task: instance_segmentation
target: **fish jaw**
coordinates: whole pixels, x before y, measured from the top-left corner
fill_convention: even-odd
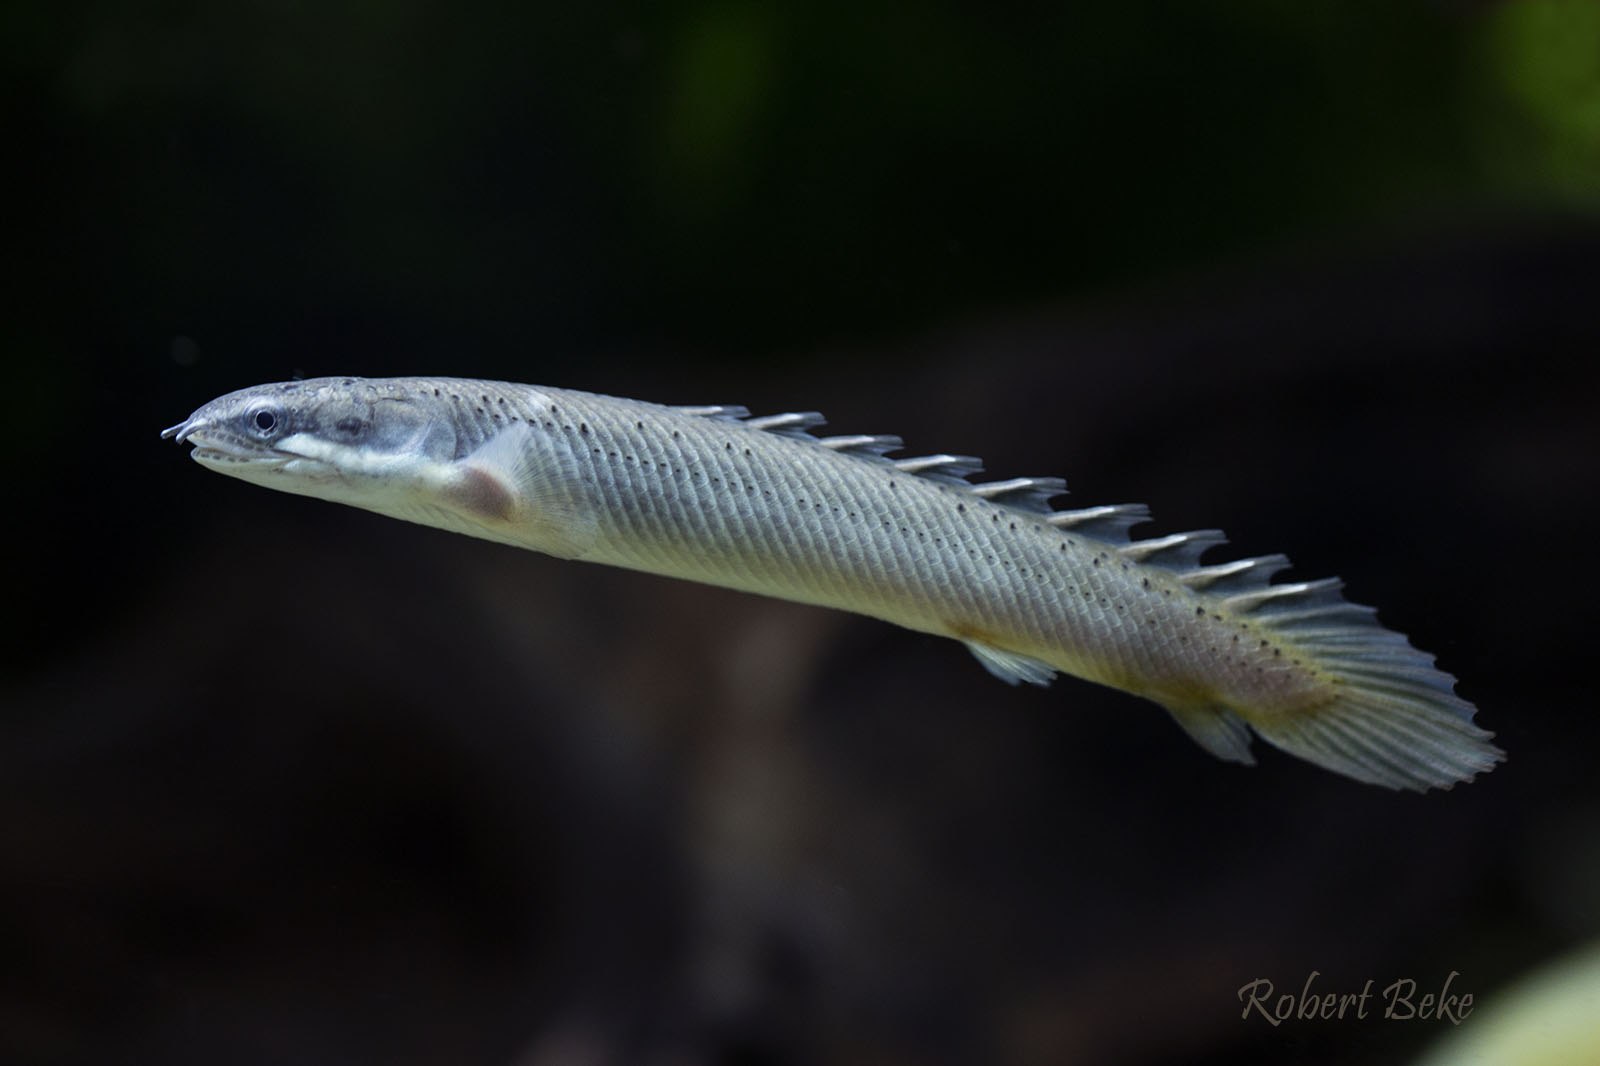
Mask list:
[[[305,494],[314,486],[327,484],[341,479],[341,471],[320,458],[242,438],[214,422],[200,418],[193,418],[162,433],[162,437],[192,445],[191,458],[203,466],[222,474],[280,490]],[[303,488],[294,487],[295,483],[305,483]]]

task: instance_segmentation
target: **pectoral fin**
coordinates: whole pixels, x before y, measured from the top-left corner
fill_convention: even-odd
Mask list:
[[[573,478],[559,452],[544,446],[529,427],[520,424],[507,427],[468,455],[449,466],[439,493],[444,502],[467,520],[483,527],[495,539],[565,558],[580,558],[594,541],[595,521],[592,509],[584,505]]]

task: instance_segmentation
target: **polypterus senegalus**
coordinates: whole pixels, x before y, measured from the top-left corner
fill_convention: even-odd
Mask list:
[[[195,445],[194,459],[220,472],[266,486],[567,558],[603,563],[851,611],[964,642],[988,670],[1010,683],[1048,684],[1059,670],[1146,697],[1162,705],[1197,742],[1218,757],[1249,764],[1252,732],[1285,751],[1367,783],[1420,790],[1470,779],[1504,758],[1434,660],[1376,621],[1374,610],[1343,600],[1337,579],[1272,583],[1289,561],[1281,555],[1205,564],[1200,556],[1225,538],[1213,530],[1134,540],[1127,530],[1149,517],[1142,504],[1052,510],[1066,484],[1048,476],[973,483],[980,461],[948,453],[899,459],[900,438],[880,435],[818,436],[824,418],[812,411],[755,417],[739,406],[673,407],[560,389],[448,378],[325,378],[252,387],[220,397],[162,435]]]

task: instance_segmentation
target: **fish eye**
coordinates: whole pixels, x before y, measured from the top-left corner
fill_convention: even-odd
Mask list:
[[[269,436],[277,429],[281,420],[279,412],[271,406],[261,406],[248,416],[248,424],[259,435],[264,437]]]

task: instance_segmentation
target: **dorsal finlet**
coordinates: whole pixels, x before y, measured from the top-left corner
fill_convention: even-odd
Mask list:
[[[882,456],[889,452],[901,450],[904,446],[902,438],[892,435],[842,435],[817,438],[818,443],[833,450],[845,453],[852,453]]]
[[[1046,520],[1061,529],[1119,544],[1127,541],[1129,528],[1150,520],[1149,508],[1142,504],[1122,504],[1118,505],[1104,505],[1080,509],[1053,511]]]
[[[1043,493],[1051,495],[1061,495],[1067,492],[1066,480],[1056,477],[1020,477],[998,481],[972,485],[972,492],[987,499],[1019,493]]]
[[[1267,585],[1254,590],[1223,597],[1222,602],[1231,612],[1244,613],[1267,609],[1285,601],[1292,601],[1295,608],[1313,608],[1309,613],[1346,604],[1339,593],[1343,582],[1336,577],[1313,581]]]
[[[970,486],[970,491],[979,497],[1029,512],[1047,514],[1051,512],[1049,502],[1053,497],[1067,493],[1066,481],[1056,477],[1020,477],[1000,481],[983,483]]]
[[[670,407],[674,412],[688,416],[720,419],[727,420],[740,420],[748,418],[750,414],[749,409],[743,405],[690,405]]]
[[[1200,556],[1209,548],[1226,543],[1226,537],[1220,530],[1207,529],[1130,542],[1118,549],[1123,556],[1132,560],[1177,570],[1188,570],[1198,566]]]
[[[807,430],[826,424],[826,419],[820,412],[812,411],[782,413],[757,417],[745,417],[744,424],[749,427],[761,431],[808,435]]]
[[[954,466],[970,466],[980,461],[975,457],[944,454],[900,458],[894,461],[897,468],[908,473],[919,473],[924,470],[936,468],[946,468]]]
[[[964,478],[982,471],[982,461],[976,457],[941,453],[934,455],[911,457],[893,460],[895,467],[903,472],[924,476],[936,477],[941,480],[956,481],[965,486]]]
[[[1287,557],[1280,554],[1241,559],[1215,565],[1199,567],[1177,574],[1178,580],[1191,588],[1219,593],[1230,591],[1242,592],[1266,586],[1274,574],[1290,565]]]

